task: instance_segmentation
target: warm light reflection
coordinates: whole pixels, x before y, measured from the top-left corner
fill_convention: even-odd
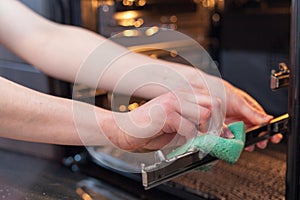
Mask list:
[[[83,190],[81,188],[77,188],[76,191],[77,194],[80,195],[83,200],[93,200],[93,198]]]
[[[85,193],[83,194],[82,195],[82,199],[85,200],[93,200],[89,194]]]
[[[134,0],[123,0],[123,2],[122,2],[124,6],[132,6],[134,2]]]
[[[138,36],[140,34],[138,30],[126,30],[121,33],[126,37],[131,37]]]
[[[158,55],[156,54],[151,54],[150,57],[156,59],[158,58]]]
[[[177,16],[173,15],[170,17],[170,22],[175,23],[177,22]]]
[[[141,7],[146,5],[147,1],[145,0],[119,0],[122,1],[123,6],[133,6],[134,3],[136,5],[134,6],[139,6]]]
[[[91,1],[92,7],[97,9],[99,5],[99,1],[97,0],[93,0]]]
[[[128,110],[131,111],[139,107],[139,104],[135,102],[136,103],[133,103],[128,106]]]
[[[218,7],[216,8],[223,9],[224,7],[224,0],[194,0],[195,3],[199,4],[201,3],[203,7],[204,7],[212,9]]]
[[[214,8],[215,4],[216,4],[216,0],[203,0],[202,5],[205,7],[210,8]]]
[[[114,15],[114,19],[117,21],[118,25],[127,27],[129,26],[133,26],[137,28],[141,27],[144,24],[144,20],[142,18],[138,18],[139,14],[137,11],[124,11],[126,12],[121,12],[117,13]]]
[[[127,107],[124,105],[120,105],[119,107],[119,111],[122,112],[126,112],[127,111]]]
[[[134,26],[137,28],[143,25],[144,24],[144,20],[141,18],[138,19],[134,22]]]
[[[115,14],[115,16],[114,16],[116,20],[120,20],[127,19],[137,18],[138,16],[138,12],[136,11],[126,11],[124,12],[120,12]]]
[[[155,34],[159,31],[159,28],[156,26],[152,26],[154,27],[148,28],[145,32],[145,33],[147,36],[151,36]]]
[[[175,50],[171,50],[170,53],[171,58],[172,57],[176,57],[178,54],[179,53]]]
[[[130,19],[118,20],[118,25],[127,27],[129,26],[133,26],[137,28],[143,25],[144,21],[142,18],[140,18],[136,20],[134,19]]]
[[[136,5],[138,6],[142,6],[140,7],[145,6],[146,2],[146,0],[141,0],[137,1]]]
[[[112,6],[116,3],[115,2],[114,0],[99,0],[101,1],[98,0],[99,3],[97,4],[102,5]]]
[[[213,14],[212,18],[213,22],[217,23],[218,22],[220,21],[220,15],[218,13],[214,13],[216,14]]]

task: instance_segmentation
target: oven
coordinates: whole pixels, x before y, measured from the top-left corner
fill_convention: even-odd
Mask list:
[[[124,163],[110,153],[105,155],[105,149],[91,147],[87,148],[79,147],[43,145],[29,144],[16,145],[13,141],[0,141],[1,147],[12,149],[18,146],[17,151],[32,150],[29,154],[35,153],[39,148],[39,156],[59,160],[67,167],[76,173],[87,174],[91,178],[78,182],[78,194],[93,199],[219,199],[300,199],[299,191],[300,185],[300,137],[298,133],[299,128],[299,90],[300,62],[299,58],[300,44],[299,24],[300,20],[300,2],[296,0],[289,1],[281,0],[272,1],[236,0],[225,1],[221,0],[167,0],[163,1],[155,0],[68,0],[42,1],[37,4],[34,0],[23,0],[27,5],[50,19],[61,23],[70,24],[83,27],[108,37],[128,29],[143,27],[162,27],[177,30],[193,38],[207,50],[221,72],[223,77],[236,85],[249,92],[262,103],[269,113],[276,115],[289,113],[288,130],[282,143],[277,145],[270,144],[267,149],[253,152],[244,152],[238,162],[233,167],[219,160],[208,172],[192,171],[146,191],[142,184],[141,173],[129,173],[111,168],[106,163],[124,166]],[[90,99],[91,89],[82,85],[73,85],[46,77],[18,58],[1,48],[0,69],[1,75],[35,89],[51,94],[72,98],[72,87],[77,87],[80,97],[85,101]],[[288,81],[288,88],[282,88],[272,92],[269,87],[269,78],[271,74],[271,68],[277,70],[279,62],[284,62],[289,67],[290,73]],[[167,51],[157,50],[141,52],[147,55],[172,61],[185,62]],[[110,94],[105,91],[97,91],[94,104],[110,109]],[[245,68],[234,69],[237,65]],[[167,45],[173,45],[172,41]]]
[[[131,28],[158,26],[172,28],[190,36],[202,45],[209,53],[221,72],[223,77],[251,94],[265,107],[268,112],[276,116],[286,113],[296,115],[297,110],[296,85],[298,76],[293,75],[290,79],[284,79],[285,87],[289,81],[289,88],[283,87],[275,91],[270,88],[270,77],[278,72],[278,66],[289,66],[291,74],[297,73],[292,55],[295,50],[289,41],[295,41],[295,27],[296,21],[293,25],[289,22],[295,20],[295,10],[290,11],[291,2],[282,0],[272,1],[205,1],[147,1],[148,7],[140,6],[137,0],[128,4],[126,1],[92,1],[84,0],[82,4],[82,26],[108,37]],[[123,166],[129,165],[118,158],[121,152],[111,153],[111,149],[91,148],[65,158],[64,163],[75,171],[79,171],[93,177],[80,183],[82,194],[88,194],[93,198],[119,199],[114,194],[123,192],[132,198],[143,199],[285,199],[298,199],[299,177],[296,170],[299,165],[298,161],[297,127],[292,131],[294,120],[299,118],[289,117],[289,133],[285,135],[283,142],[278,145],[269,144],[267,149],[243,153],[238,162],[233,167],[219,160],[209,172],[192,171],[148,190],[143,188],[141,174],[124,172]],[[143,52],[147,55],[178,62],[182,62],[163,51]],[[109,107],[109,98],[101,93],[98,101]],[[112,194],[106,194],[100,189],[119,191]],[[132,18],[121,19],[128,13],[134,14]],[[115,166],[122,166],[120,170],[114,170]],[[296,2],[292,2],[294,10]]]

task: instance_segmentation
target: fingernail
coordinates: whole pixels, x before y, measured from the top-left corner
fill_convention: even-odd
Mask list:
[[[245,150],[249,152],[250,152],[254,151],[255,147],[253,146],[248,146],[250,147],[246,147]]]
[[[224,136],[229,139],[233,139],[234,137],[233,133],[232,133],[228,128],[224,130]]]
[[[269,120],[273,119],[273,116],[269,115],[267,115],[263,118],[267,121],[271,121]]]
[[[230,139],[234,138],[234,135],[233,134],[227,126],[228,125],[223,124],[223,129],[222,127],[223,135],[224,137]]]
[[[257,146],[261,149],[265,149],[267,146],[267,141],[264,141],[257,144]]]
[[[273,119],[273,116],[269,115],[262,115],[260,119],[259,117],[259,121],[261,121],[258,123],[264,124],[262,123],[266,123]]]
[[[280,138],[279,138],[275,136],[271,139],[272,143],[274,143],[276,144],[280,142]]]
[[[272,143],[276,143],[275,144],[279,143],[282,139],[283,138],[282,134],[278,134],[274,136],[271,138]]]

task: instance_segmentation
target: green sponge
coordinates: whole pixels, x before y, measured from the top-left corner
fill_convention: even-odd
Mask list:
[[[167,158],[171,158],[182,154],[192,149],[197,149],[203,152],[211,154],[211,155],[227,162],[233,165],[238,159],[243,150],[245,142],[245,127],[243,122],[236,122],[228,125],[229,130],[233,133],[234,137],[233,139],[228,139],[218,136],[209,134],[198,136],[189,141],[182,146],[176,149],[167,156]]]

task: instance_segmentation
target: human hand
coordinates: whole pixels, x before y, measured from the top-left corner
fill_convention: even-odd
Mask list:
[[[253,126],[268,123],[273,117],[267,114],[266,113],[259,103],[255,100],[249,95],[243,91],[235,87],[228,83],[229,82],[224,81],[225,88],[227,97],[227,104],[226,123],[230,123],[241,120],[245,122],[246,128],[249,128]],[[269,139],[274,143],[279,143],[282,138],[282,134],[278,134]],[[264,141],[257,143],[257,147],[264,149],[267,146],[268,140],[264,140]],[[246,147],[246,150],[250,151],[254,151],[254,146]]]
[[[108,137],[112,143],[123,150],[136,151],[146,151],[160,149],[168,145],[176,143],[176,145],[182,145],[189,139],[195,137],[198,133],[206,131],[211,117],[211,109],[219,110],[221,105],[219,100],[210,96],[199,93],[193,93],[188,91],[178,90],[173,92],[169,92],[155,98],[141,106],[127,113],[115,113],[113,119],[115,123],[110,123],[118,127],[118,131],[107,131]],[[221,123],[222,127],[222,121],[215,123]]]
[[[227,124],[237,121],[244,121],[246,129],[254,126],[264,124],[269,122],[273,117],[267,114],[258,102],[245,92],[235,87],[226,81],[220,78],[206,74],[201,71],[194,68],[182,67],[180,72],[186,76],[190,83],[195,89],[200,91],[205,94],[210,94],[209,87],[213,88],[214,86],[219,87],[223,84],[223,92],[221,88],[219,94],[222,95],[221,93],[225,93],[226,99],[225,105],[226,109],[225,122]],[[279,143],[282,138],[282,134],[278,134],[269,139],[274,143]],[[257,147],[261,148],[265,148],[267,146],[268,140],[266,140],[261,142],[257,143]],[[249,147],[245,149],[249,151],[254,151],[254,145]],[[221,99],[223,97],[215,96]]]

